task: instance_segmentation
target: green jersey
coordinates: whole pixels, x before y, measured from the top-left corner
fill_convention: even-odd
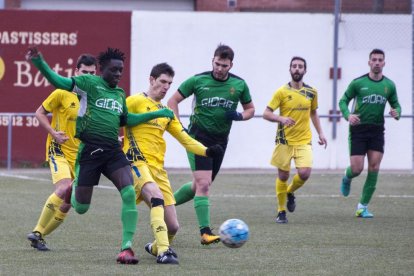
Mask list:
[[[73,91],[80,95],[80,105],[76,127],[76,135],[82,142],[87,143],[110,146],[119,145],[118,139],[119,129],[121,122],[121,117],[126,118],[128,111],[126,106],[125,93],[123,89],[118,87],[112,88],[99,76],[85,74],[85,75],[73,77],[75,85]]]
[[[400,116],[401,112],[401,107],[398,101],[396,89],[394,82],[384,76],[381,80],[377,81],[370,79],[368,73],[352,81],[339,102],[340,109],[345,119],[347,119],[351,113],[359,115],[361,125],[362,124],[384,125],[384,112],[387,101],[390,105],[390,106],[397,111]],[[349,102],[355,98],[354,109],[350,112],[348,108]]]
[[[231,128],[232,122],[225,118],[226,111],[232,110],[236,110],[239,102],[246,104],[252,102],[248,86],[244,80],[230,73],[228,78],[222,81],[213,78],[211,70],[194,76],[183,82],[178,89],[179,93],[185,98],[194,94],[193,107],[193,111],[190,117],[190,122],[189,129],[195,127],[200,129],[205,132],[222,136],[229,134]]]

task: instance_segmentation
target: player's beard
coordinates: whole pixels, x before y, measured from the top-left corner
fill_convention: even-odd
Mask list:
[[[213,75],[216,79],[221,80],[225,80],[227,77],[228,72],[224,73],[225,72],[221,72],[213,71]]]
[[[374,74],[378,74],[382,73],[382,68],[380,67],[374,67],[372,71]]]
[[[295,73],[291,73],[292,81],[293,79],[296,83],[297,82],[301,81],[304,75],[305,74]]]

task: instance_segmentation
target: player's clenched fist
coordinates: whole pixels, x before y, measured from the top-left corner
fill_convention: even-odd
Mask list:
[[[39,52],[37,47],[36,46],[32,46],[28,48],[28,52],[26,53],[25,57],[27,61],[31,61],[31,59],[39,56],[40,52]]]

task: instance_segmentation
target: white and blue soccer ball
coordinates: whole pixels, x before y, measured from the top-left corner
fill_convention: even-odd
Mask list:
[[[249,238],[249,229],[247,224],[243,221],[239,219],[229,219],[224,222],[220,227],[219,232],[221,242],[226,246],[232,248],[238,248],[242,246]]]

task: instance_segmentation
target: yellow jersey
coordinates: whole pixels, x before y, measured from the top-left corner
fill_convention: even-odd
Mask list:
[[[189,151],[205,157],[206,147],[196,140],[187,134],[179,120],[175,116],[174,119],[160,117],[132,127],[125,127],[124,132],[124,145],[123,149],[128,159],[132,162],[143,161],[153,166],[160,168],[164,167],[164,157],[166,149],[166,144],[163,135],[166,130]],[[136,95],[130,96],[126,99],[126,103],[129,113],[142,113],[156,111],[167,107],[160,102],[155,101],[149,97],[144,92]]]
[[[51,93],[42,104],[43,107],[47,112],[52,113],[51,127],[57,131],[63,131],[69,139],[65,143],[59,144],[54,140],[51,134],[48,134],[46,144],[46,161],[48,161],[50,155],[64,156],[68,161],[75,162],[80,141],[79,139],[75,138],[76,126],[76,121],[79,108],[79,101],[77,96],[75,93],[59,89],[57,89]]]
[[[276,144],[297,145],[311,144],[312,134],[310,126],[310,111],[318,109],[318,99],[317,90],[305,84],[304,83],[302,89],[294,89],[289,83],[284,85],[275,91],[268,105],[268,107],[274,111],[279,108],[279,115],[285,117],[290,117],[296,122],[294,126],[286,127],[279,123],[276,136]]]

